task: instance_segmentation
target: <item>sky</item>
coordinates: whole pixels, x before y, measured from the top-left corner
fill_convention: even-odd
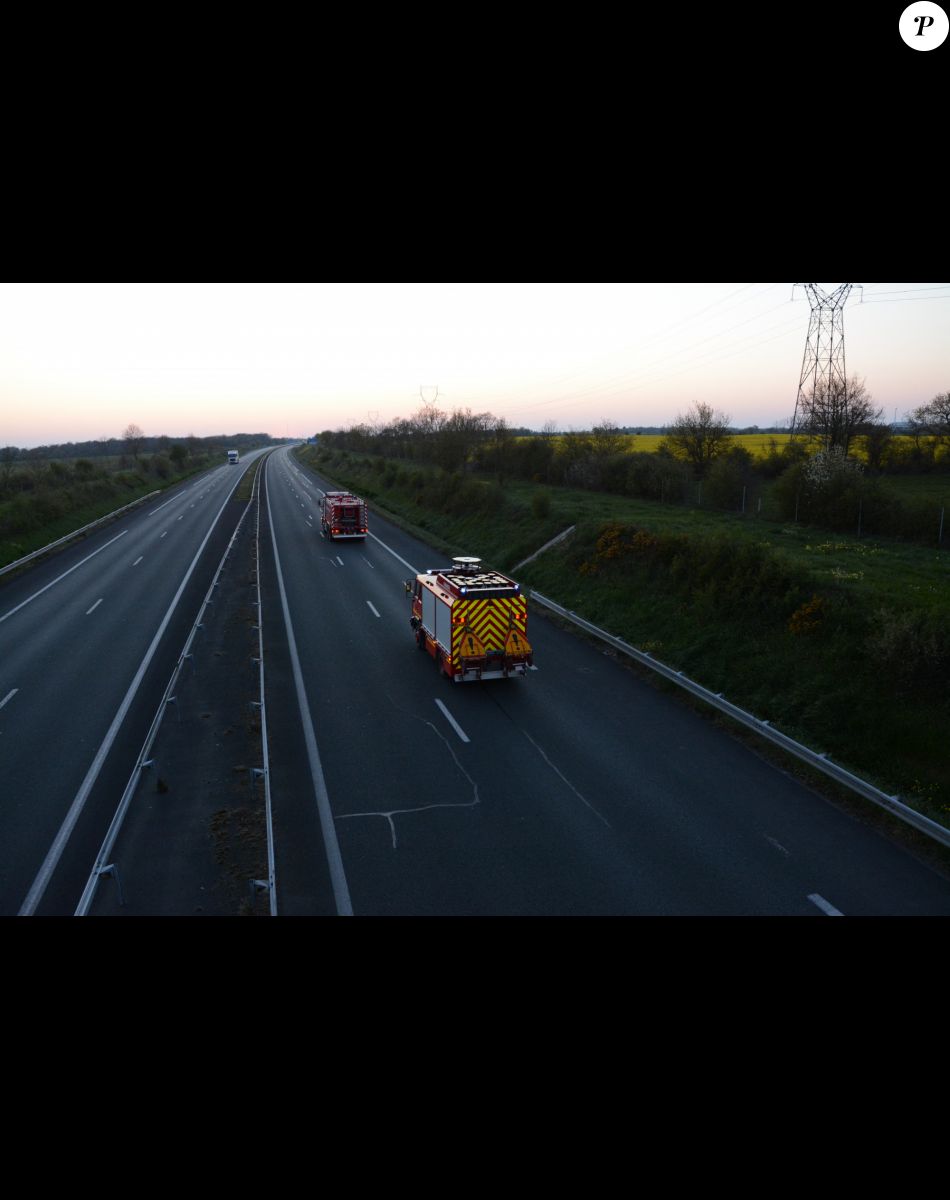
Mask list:
[[[0,445],[26,447],[117,437],[133,422],[149,436],[205,436],[245,432],[291,438],[414,415],[426,400],[446,412],[460,408],[505,418],[513,426],[583,430],[606,419],[620,426],[663,426],[702,400],[740,426],[779,424],[792,417],[809,326],[810,304],[804,286],[787,283],[574,283],[102,284],[0,283]],[[852,286],[844,312],[846,371],[861,378],[889,422],[950,389],[950,284],[872,283]],[[826,294],[840,285],[819,284]]]

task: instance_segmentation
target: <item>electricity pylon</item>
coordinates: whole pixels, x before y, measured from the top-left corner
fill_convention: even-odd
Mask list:
[[[864,285],[842,284],[829,296],[815,283],[795,284],[805,288],[811,305],[811,314],[799,385],[790,433],[793,438],[798,430],[799,415],[808,382],[811,381],[812,396],[823,383],[831,391],[838,385],[846,390],[847,382],[844,347],[843,308],[852,287]]]

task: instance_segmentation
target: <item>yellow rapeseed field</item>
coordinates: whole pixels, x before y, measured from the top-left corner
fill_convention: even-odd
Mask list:
[[[785,433],[736,434],[733,439],[733,444],[749,450],[755,458],[766,458],[774,446],[781,450],[789,440],[789,434]],[[657,434],[640,434],[638,435],[623,435],[626,452],[655,452],[664,440],[665,435]],[[859,436],[853,444],[852,452],[856,458],[864,459],[863,441]],[[896,435],[893,439],[895,443],[911,443],[912,439],[904,435]],[[817,450],[819,443],[815,440],[812,449]]]

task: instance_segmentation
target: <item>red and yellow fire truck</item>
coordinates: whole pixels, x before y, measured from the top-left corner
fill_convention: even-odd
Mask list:
[[[365,539],[368,531],[367,512],[366,502],[346,491],[330,491],[325,493],[320,502],[321,516],[321,532],[328,540]]]
[[[420,650],[427,651],[435,660],[442,674],[456,683],[468,681],[524,676],[533,663],[532,648],[526,637],[527,605],[519,585],[499,572],[482,570],[478,557],[456,557],[451,567],[429,570],[406,581],[405,586],[411,598],[411,624]]]

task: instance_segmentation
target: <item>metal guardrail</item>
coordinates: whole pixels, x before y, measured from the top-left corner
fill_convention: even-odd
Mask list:
[[[74,914],[78,916],[88,916],[101,876],[115,874],[121,898],[121,887],[115,865],[109,861],[127,812],[144,770],[152,765],[151,752],[168,706],[176,701],[175,689],[185,662],[193,658],[192,645],[202,625],[206,609],[213,601],[221,574],[252,505],[248,504],[237,523],[215,573],[164,693],[104,840]],[[270,882],[272,914],[274,910],[272,874]],[[263,691],[261,695],[262,725],[263,731]],[[266,799],[269,811],[269,786]],[[269,854],[272,860],[272,853],[269,846]],[[266,766],[266,744],[265,740],[265,762]]]
[[[0,569],[0,575],[13,570],[54,549],[80,536],[89,530],[112,519],[160,494],[160,488],[100,518],[29,554]]]
[[[575,530],[576,526],[572,525],[566,529],[542,546],[532,554],[513,566],[511,570],[516,571],[527,564],[533,561],[542,554],[568,537]]]
[[[907,823],[943,845],[950,847],[950,830],[903,803],[897,795],[888,795],[830,760],[826,754],[816,752],[772,728],[768,720],[762,720],[724,699],[722,693],[715,693],[652,657],[649,652],[638,650],[622,639],[610,634],[570,610],[532,590],[529,594],[530,601],[540,604],[610,645],[633,660],[657,673],[784,750]]]
[[[268,454],[260,462],[254,484],[257,495],[255,538],[255,575],[258,643],[259,691],[258,706],[260,715],[262,748],[262,764],[261,773],[264,781],[266,834],[268,861],[268,880],[257,882],[268,890],[270,916],[277,916],[277,907],[274,839],[269,767],[264,668],[263,623],[260,576],[260,506],[262,478]]]

